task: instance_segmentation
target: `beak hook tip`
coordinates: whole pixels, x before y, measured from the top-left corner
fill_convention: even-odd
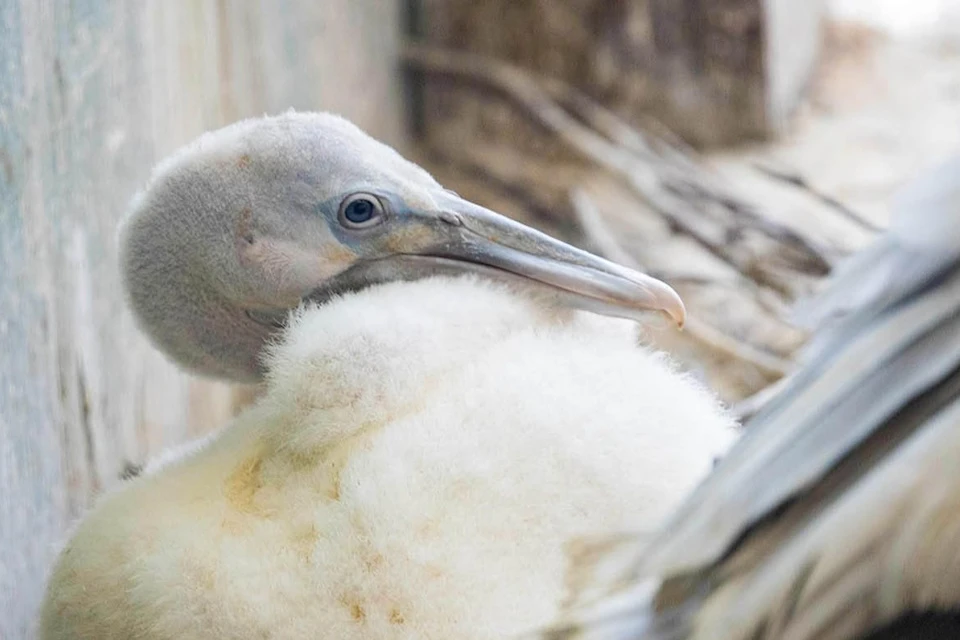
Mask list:
[[[681,297],[674,289],[665,283],[658,283],[663,286],[656,297],[660,300],[660,307],[675,323],[681,331],[686,324],[687,314],[685,306]]]

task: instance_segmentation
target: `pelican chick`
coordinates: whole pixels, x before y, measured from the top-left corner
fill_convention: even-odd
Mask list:
[[[466,201],[440,187],[422,170],[341,119],[325,114],[293,114],[244,122],[207,136],[160,167],[150,186],[138,197],[123,232],[123,264],[131,303],[145,331],[167,355],[191,370],[237,380],[265,380],[265,393],[256,404],[213,437],[103,496],[74,530],[54,569],[40,617],[42,639],[345,638],[501,638],[539,627],[555,617],[565,595],[565,543],[574,537],[653,529],[706,473],[734,436],[733,425],[708,390],[675,370],[665,356],[637,345],[632,324],[568,309],[578,307],[630,318],[643,309],[662,309],[682,320],[682,305],[668,286],[553,240]]]

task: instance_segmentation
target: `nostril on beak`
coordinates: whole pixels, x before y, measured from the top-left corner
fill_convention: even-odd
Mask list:
[[[439,214],[440,220],[444,222],[453,226],[462,226],[463,224],[462,218],[457,214],[452,212],[444,211]]]

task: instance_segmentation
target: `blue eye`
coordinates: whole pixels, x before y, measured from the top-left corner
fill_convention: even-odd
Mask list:
[[[357,228],[371,226],[379,221],[383,214],[383,207],[378,198],[368,194],[354,194],[343,201],[340,210],[340,216],[341,222],[344,226]]]
[[[358,199],[350,203],[345,209],[345,218],[353,223],[361,223],[369,221],[373,217],[375,209],[371,201],[363,199]]]

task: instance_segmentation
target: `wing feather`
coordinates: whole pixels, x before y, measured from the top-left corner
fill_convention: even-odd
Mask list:
[[[568,616],[548,638],[677,640],[683,638],[737,639],[846,640],[909,611],[957,606],[960,598],[960,494],[960,159],[959,155],[906,188],[897,198],[894,225],[872,245],[845,264],[820,296],[799,309],[798,317],[817,327],[795,376],[746,426],[747,433],[655,537],[599,546],[572,567],[575,587]]]

